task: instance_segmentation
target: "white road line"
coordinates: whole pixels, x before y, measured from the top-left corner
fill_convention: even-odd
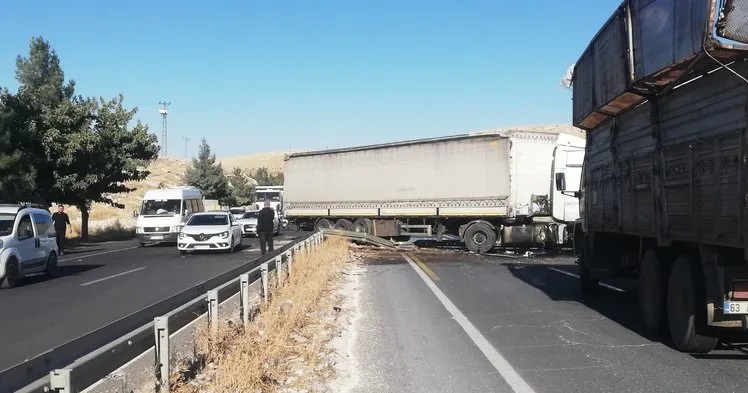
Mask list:
[[[119,273],[99,279],[88,282],[79,285],[82,286],[86,286],[100,282],[113,278],[131,273],[145,269],[147,267],[140,267],[138,268],[133,269],[123,272]]]
[[[579,275],[559,269],[551,267],[549,267],[549,269],[566,275],[569,276],[579,279],[580,277]],[[619,292],[626,292],[625,290],[602,282],[599,282],[599,285],[606,288]]]
[[[534,393],[534,391],[529,385],[514,369],[511,365],[465,316],[422,270],[411,258],[403,254],[402,256],[425,283],[461,327],[494,367],[501,375],[514,392],[519,393]]]
[[[97,256],[102,255],[134,249],[139,247],[137,246],[131,246],[133,247],[129,247],[120,249],[112,250],[96,253],[77,256],[71,258],[61,259],[57,261],[59,262],[63,262],[77,260],[95,256]]]

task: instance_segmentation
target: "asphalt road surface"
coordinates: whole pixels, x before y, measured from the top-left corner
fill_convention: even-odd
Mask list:
[[[60,259],[60,277],[51,279],[33,277],[26,280],[22,286],[11,289],[3,287],[0,291],[0,307],[4,314],[0,321],[0,371],[78,337],[238,266],[260,255],[258,239],[245,237],[243,249],[232,254],[200,253],[181,255],[174,245],[157,245],[139,248],[135,241],[88,245],[68,250]],[[278,249],[304,233],[286,232],[275,238],[274,246]]]
[[[635,282],[606,282],[597,297],[583,299],[578,288],[577,268],[571,257],[513,258],[498,256],[481,256],[449,251],[422,250],[410,254],[410,263],[398,252],[375,252],[365,261],[359,298],[361,317],[352,351],[359,371],[357,392],[566,392],[745,392],[748,387],[748,353],[740,344],[726,343],[708,355],[682,354],[656,338],[646,336],[639,317]]]

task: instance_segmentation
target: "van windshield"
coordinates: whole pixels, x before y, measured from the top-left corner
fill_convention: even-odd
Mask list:
[[[168,200],[147,200],[143,201],[141,208],[140,215],[173,215],[180,214],[181,200],[175,199]]]
[[[6,236],[11,234],[13,229],[13,225],[15,220],[16,214],[0,214],[0,236]]]
[[[267,191],[265,192],[257,192],[257,200],[261,202],[266,200],[275,201],[280,201],[280,192],[274,191]]]

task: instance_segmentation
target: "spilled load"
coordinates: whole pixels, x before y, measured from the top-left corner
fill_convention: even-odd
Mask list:
[[[662,94],[682,82],[744,57],[748,54],[748,0],[627,0],[622,3],[592,40],[575,65],[573,76],[573,125],[589,131],[606,120],[636,106],[650,96]]]

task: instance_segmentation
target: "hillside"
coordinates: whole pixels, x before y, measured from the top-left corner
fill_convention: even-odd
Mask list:
[[[90,227],[92,235],[107,228],[116,227],[131,228],[134,224],[133,212],[137,210],[141,200],[146,190],[159,187],[162,183],[169,186],[181,185],[183,175],[190,162],[189,160],[174,158],[159,158],[148,167],[151,174],[144,181],[128,183],[128,186],[137,188],[133,192],[126,194],[118,194],[113,196],[114,201],[126,205],[123,210],[106,205],[96,204],[92,207],[90,215]],[[277,171],[282,169],[285,152],[271,152],[251,155],[218,159],[228,175],[235,166],[248,173],[253,168],[266,167],[271,171]],[[73,224],[74,232],[78,234],[80,225],[80,213],[74,206],[65,207]]]

